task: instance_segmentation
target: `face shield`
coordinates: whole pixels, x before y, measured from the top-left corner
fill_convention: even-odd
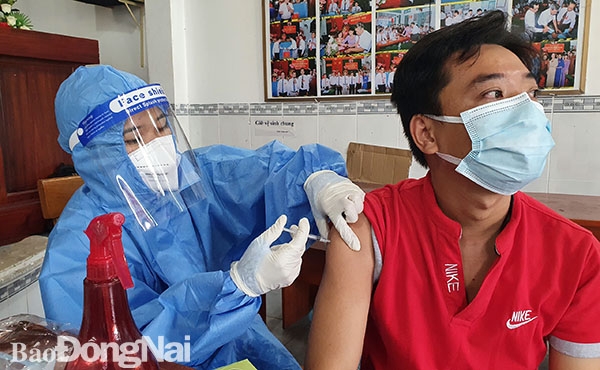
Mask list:
[[[113,189],[131,211],[141,228],[146,231],[174,217],[176,213],[184,212],[195,203],[204,198],[199,166],[187,139],[160,85],[152,84],[127,92],[97,107],[81,122],[71,137],[69,144],[72,151],[79,142],[87,150],[93,153],[90,166],[99,172],[98,176],[106,180],[106,186]]]
[[[179,191],[178,169],[180,161],[180,155],[177,150],[172,127],[176,120],[169,107],[164,110],[158,107],[152,107],[128,118],[123,124],[123,138],[126,150],[130,159],[144,182],[151,190],[163,196],[168,192]]]

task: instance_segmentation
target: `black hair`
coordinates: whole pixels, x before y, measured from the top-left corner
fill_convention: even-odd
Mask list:
[[[506,25],[507,17],[501,10],[487,12],[481,16],[474,17],[433,32],[425,36],[408,51],[402,59],[395,72],[391,101],[396,107],[402,121],[404,132],[416,161],[427,168],[425,157],[415,144],[410,132],[410,123],[413,116],[417,114],[442,114],[439,99],[440,92],[449,83],[448,64],[449,60],[461,64],[478,55],[480,48],[483,44],[490,44],[502,46],[515,54],[530,71],[535,53],[531,45],[516,35],[509,32]]]

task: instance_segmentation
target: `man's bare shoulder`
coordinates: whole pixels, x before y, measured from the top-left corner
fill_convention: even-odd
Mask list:
[[[338,269],[340,268],[351,271],[355,268],[372,272],[374,264],[373,243],[371,233],[371,225],[367,218],[364,214],[360,214],[357,222],[348,224],[360,240],[361,248],[359,251],[354,251],[349,248],[335,229],[331,229],[330,238],[331,241],[327,248],[326,266]]]

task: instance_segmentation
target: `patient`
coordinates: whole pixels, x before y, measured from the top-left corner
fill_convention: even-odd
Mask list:
[[[305,365],[307,369],[374,369],[537,369],[549,349],[550,369],[600,369],[600,242],[588,231],[557,214],[519,190],[542,174],[548,154],[554,143],[550,134],[550,124],[535,98],[536,82],[530,71],[534,50],[519,38],[505,30],[506,15],[497,10],[429,34],[411,48],[397,68],[392,95],[415,159],[431,171],[423,178],[406,180],[366,194],[364,214],[353,227],[363,246],[359,252],[349,250],[335,232],[331,237],[323,279],[317,296]]]

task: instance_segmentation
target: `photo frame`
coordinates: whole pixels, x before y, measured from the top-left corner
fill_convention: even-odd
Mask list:
[[[535,59],[533,71],[542,94],[580,94],[584,92],[589,15],[586,0],[478,0],[474,1],[440,0],[263,0],[265,100],[269,101],[284,100],[349,99],[380,98],[392,94],[394,70],[406,52],[426,34],[488,11],[499,9],[509,15],[509,30],[532,44],[539,54]]]
[[[539,1],[513,0],[512,11],[511,32],[516,33],[531,42],[539,54],[534,61],[534,74],[541,92],[550,94],[583,93],[584,87],[587,52],[588,27],[586,21],[589,17],[585,2],[580,0]]]

